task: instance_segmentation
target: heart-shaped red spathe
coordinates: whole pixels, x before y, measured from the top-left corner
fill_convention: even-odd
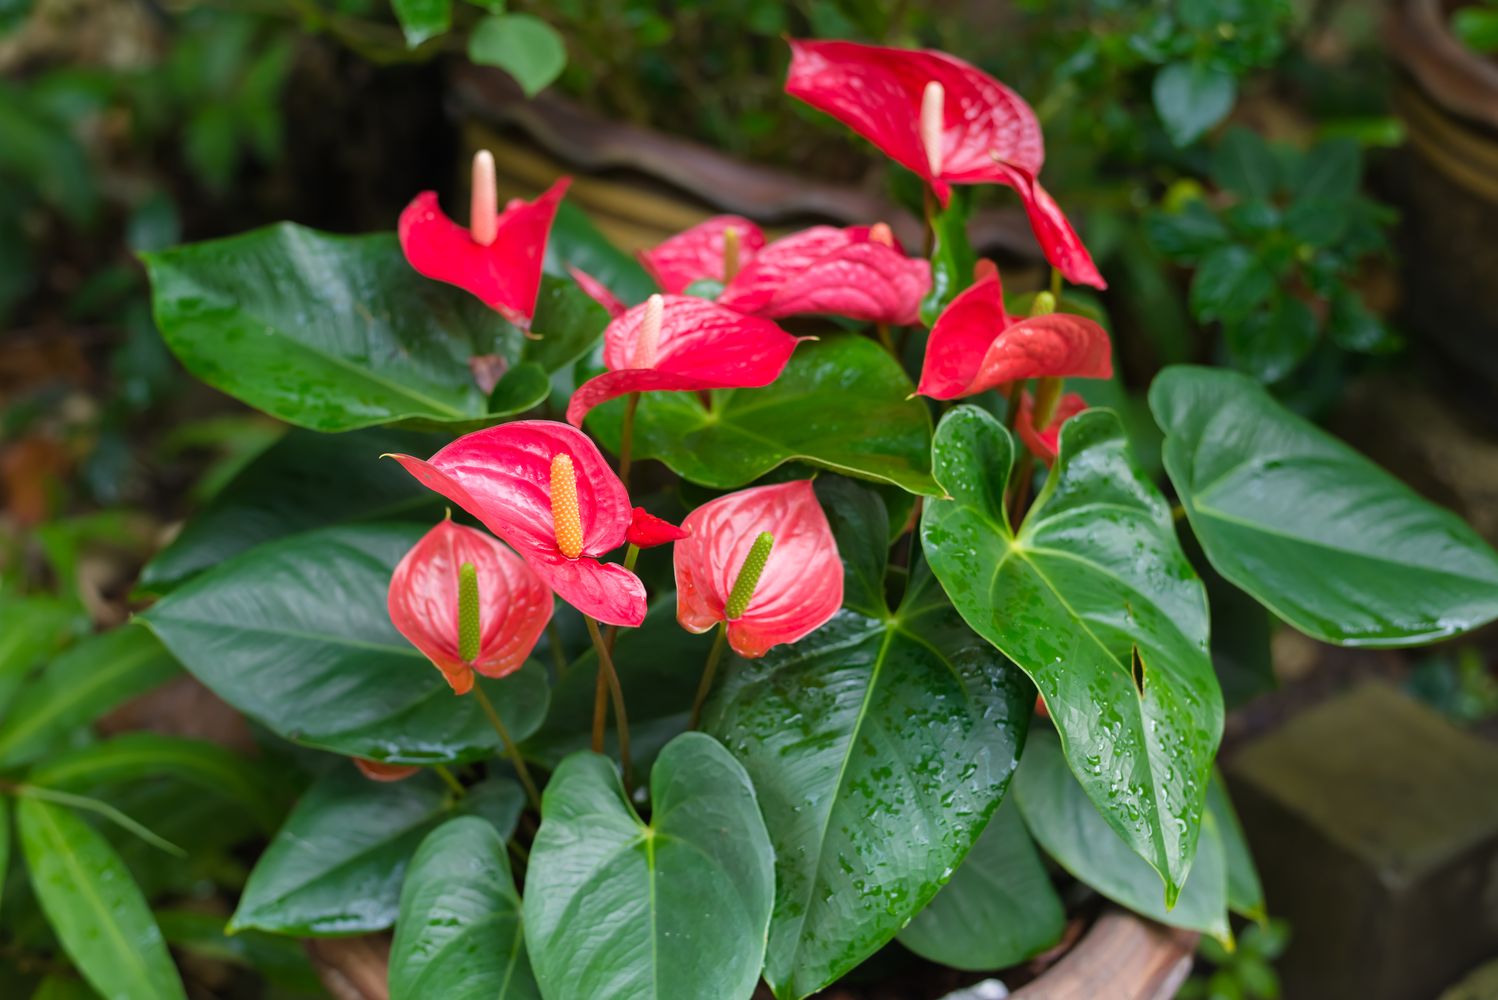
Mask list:
[[[737,265],[742,269],[765,245],[765,235],[755,223],[739,216],[723,215],[710,218],[666,240],[651,250],[639,252],[638,259],[663,292],[674,295],[682,292],[695,281],[708,280],[727,283],[726,271],[725,232],[730,228],[736,231],[739,245]]]
[[[422,769],[418,766],[410,765],[389,764],[362,758],[354,758],[354,763],[363,776],[371,780],[384,783],[398,782],[414,775]]]
[[[654,350],[641,357],[638,343],[649,306],[648,301],[630,309],[609,324],[604,333],[604,363],[609,370],[578,387],[568,404],[567,420],[579,427],[588,411],[610,399],[633,392],[669,390],[682,391],[762,387],[775,381],[784,369],[798,341],[770,320],[747,316],[704,299],[686,296],[662,295],[661,326]]]
[[[1066,312],[1016,319],[1006,313],[998,271],[987,268],[974,284],[952,300],[931,329],[917,393],[942,400],[967,396],[1020,379],[1043,377],[1109,378],[1112,373],[1110,340],[1105,330],[1092,320]]]
[[[632,508],[624,486],[592,440],[572,426],[549,420],[516,421],[471,433],[452,442],[426,461],[406,455],[393,456],[424,485],[453,501],[509,544],[557,595],[583,613],[609,625],[638,626],[644,619],[646,608],[644,585],[621,565],[601,562],[596,558],[623,545],[632,519]],[[554,458],[561,453],[571,458],[576,474],[577,498],[583,538],[582,555],[572,560],[558,546],[551,504],[551,471]]]
[[[1058,402],[1051,421],[1046,428],[1037,430],[1034,425],[1033,414],[1034,401],[1030,393],[1026,392],[1022,396],[1015,423],[1016,431],[1026,446],[1048,466],[1053,464],[1058,454],[1059,436],[1062,426],[1067,420],[1088,408],[1086,401],[1079,395],[1072,393],[1064,394]]]
[[[1036,181],[1044,162],[1043,134],[1033,110],[1017,93],[967,62],[937,51],[897,49],[838,41],[791,40],[791,62],[785,92],[839,119],[890,157],[925,180],[944,207],[949,201],[951,184],[996,183],[1012,187],[1020,194],[1046,257],[1069,281],[1101,288],[1107,286],[1082,243],[1050,197]],[[927,86],[934,81],[942,86],[944,98],[940,135],[940,171],[935,173],[920,131],[921,106]]]
[[[919,321],[920,302],[931,286],[931,268],[927,260],[908,258],[898,246],[870,239],[871,226],[837,227],[817,226],[770,243],[731,281],[717,300],[719,304],[740,312],[771,318],[818,313],[894,325],[909,325]]]
[[[712,500],[693,511],[682,523],[691,536],[676,543],[673,551],[678,598],[678,621],[690,632],[701,633],[726,620],[724,608],[749,551],[760,533],[769,532],[775,541],[745,614],[727,623],[728,644],[743,657],[760,657],[775,645],[796,642],[828,621],[841,606],[843,595],[843,567],[826,517],[816,497],[810,480],[749,488]]]
[[[428,191],[417,195],[400,216],[398,230],[401,247],[409,264],[424,276],[463,288],[519,326],[528,327],[535,311],[548,236],[559,203],[571,182],[564,176],[533,202],[513,200],[497,216],[496,238],[487,246],[474,240],[468,227],[459,225],[441,211],[436,192]]]
[[[627,542],[639,548],[650,548],[676,541],[687,537],[691,533],[684,529],[651,514],[642,507],[633,508],[631,524],[627,534]]]
[[[553,594],[539,576],[497,539],[474,529],[443,521],[430,530],[402,559],[393,573],[388,594],[388,611],[395,627],[440,669],[456,693],[465,694],[473,687],[475,671],[489,677],[501,677],[520,669],[552,617]],[[459,653],[459,571],[464,562],[474,565],[478,585],[480,638],[478,656],[466,662]]]

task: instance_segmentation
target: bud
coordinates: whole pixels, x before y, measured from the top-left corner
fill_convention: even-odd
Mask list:
[[[747,611],[755,590],[767,564],[774,542],[773,534],[763,531],[756,538],[738,573],[725,606],[724,614],[726,620],[733,621],[743,616]]]
[[[631,367],[637,369],[652,369],[656,363],[663,320],[663,297],[659,294],[653,294],[647,299],[644,313],[637,333],[631,359]]]
[[[581,555],[583,547],[583,535],[578,498],[575,468],[571,456],[560,452],[552,459],[550,481],[550,496],[556,541],[560,552],[569,559],[576,559]]]
[[[738,273],[740,266],[741,238],[738,228],[730,225],[723,230],[723,280],[724,284],[731,282]]]
[[[494,158],[488,150],[480,150],[474,155],[471,177],[470,232],[473,241],[485,247],[493,244],[497,235],[497,187]]]
[[[919,133],[921,142],[926,154],[932,177],[940,176],[943,166],[943,153],[942,140],[944,128],[945,95],[943,85],[936,81],[931,81],[926,84],[922,97],[919,124]]]
[[[1040,291],[1034,298],[1030,312],[1031,318],[1055,313],[1057,306],[1056,298],[1050,291]]]

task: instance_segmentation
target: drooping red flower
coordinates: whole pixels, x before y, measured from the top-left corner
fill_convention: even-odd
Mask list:
[[[744,315],[695,296],[654,296],[615,319],[605,330],[603,359],[608,371],[587,381],[574,392],[567,409],[567,421],[579,427],[588,411],[608,400],[632,392],[669,390],[682,391],[761,387],[772,383],[783,371],[798,341],[770,320]]]
[[[1070,418],[1087,409],[1087,403],[1082,397],[1074,393],[1066,393],[1058,401],[1050,423],[1043,429],[1037,430],[1034,425],[1034,400],[1028,391],[1022,395],[1015,423],[1015,430],[1027,447],[1048,466],[1052,465],[1057,457],[1060,432],[1063,424]]]
[[[421,770],[420,766],[410,765],[391,764],[360,758],[354,758],[355,765],[364,777],[374,781],[385,783],[397,782],[412,776]]]
[[[981,268],[978,280],[950,302],[931,329],[917,393],[942,400],[971,395],[1019,379],[1042,377],[1109,378],[1112,373],[1110,340],[1101,326],[1092,320],[1069,313],[1054,313],[1024,318],[1010,318],[1004,306],[1002,288],[996,268]]]
[[[456,693],[465,694],[473,687],[475,672],[490,677],[501,677],[520,669],[549,622],[554,607],[551,592],[541,578],[502,543],[485,533],[444,520],[428,532],[401,560],[392,576],[388,593],[388,609],[393,625],[441,671]],[[477,595],[476,636],[469,658],[464,656],[461,642],[460,575],[464,564],[472,564]]]
[[[668,239],[649,251],[641,251],[638,256],[641,263],[664,293],[678,295],[696,280],[709,280],[726,283],[765,246],[765,236],[758,226],[751,221],[735,215],[721,215],[706,220]]]
[[[686,538],[691,533],[681,528],[651,514],[642,507],[633,508],[631,523],[626,538],[627,543],[643,549],[654,547]]]
[[[824,313],[870,322],[906,325],[918,322],[920,303],[932,283],[930,265],[926,260],[907,257],[883,226],[876,232],[872,226],[835,227],[816,226],[770,243],[739,271],[717,300],[720,305],[742,312],[774,319],[799,314]]]
[[[748,488],[710,501],[690,513],[682,525],[692,534],[674,546],[679,622],[685,629],[699,634],[726,620],[729,645],[743,657],[760,657],[776,644],[796,642],[829,620],[843,603],[843,570],[826,515],[818,503],[810,480]]]
[[[441,211],[435,191],[420,192],[401,214],[398,226],[399,240],[408,263],[424,276],[464,288],[520,327],[528,328],[535,311],[547,239],[558,205],[571,181],[563,177],[533,202],[511,200],[501,212],[496,212],[492,160],[481,154],[475,161],[471,226],[460,226]]]
[[[1018,94],[968,63],[938,51],[896,49],[839,41],[791,40],[792,57],[785,92],[841,120],[899,163],[926,180],[942,205],[947,205],[952,184],[998,183],[1014,188],[1021,196],[1046,258],[1071,282],[1102,288],[1107,286],[1077,234],[1036,179],[1044,163],[1044,139],[1035,113]]]
[[[576,267],[569,265],[568,270],[582,291],[599,304],[605,308],[611,318],[616,318],[624,313],[628,308],[609,288],[596,278]]]
[[[572,426],[552,421],[533,420],[512,422],[470,433],[451,443],[425,461],[406,455],[393,456],[423,484],[458,504],[510,545],[556,594],[583,613],[607,624],[638,626],[647,610],[643,582],[621,565],[600,562],[597,558],[623,545],[632,519],[631,505],[625,488],[594,443]]]

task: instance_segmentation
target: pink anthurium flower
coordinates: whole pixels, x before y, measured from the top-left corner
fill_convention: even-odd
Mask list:
[[[818,503],[810,480],[748,488],[710,501],[689,514],[682,527],[692,533],[673,547],[679,622],[687,630],[698,634],[726,621],[728,643],[740,656],[760,657],[775,645],[796,642],[829,620],[841,606],[843,594],[843,568],[826,516]]]
[[[399,562],[390,581],[387,608],[394,626],[442,672],[456,693],[464,694],[473,688],[475,672],[490,677],[504,677],[522,666],[552,617],[553,595],[539,576],[499,541],[482,532],[444,520],[429,531]]]
[[[626,537],[627,543],[643,549],[654,547],[686,538],[691,533],[681,528],[651,514],[642,507],[633,508],[631,524]]]
[[[589,437],[570,426],[551,420],[516,421],[470,433],[451,443],[425,461],[406,455],[393,456],[423,484],[453,501],[508,543],[555,593],[584,614],[606,624],[637,626],[645,619],[645,588],[639,578],[619,564],[600,563],[597,557],[622,546],[633,518],[626,489]]]
[[[609,370],[578,387],[568,405],[567,420],[578,427],[591,409],[613,398],[633,392],[667,390],[699,391],[716,389],[761,387],[772,383],[783,371],[798,341],[770,320],[741,314],[704,299],[677,295],[654,296],[615,319],[605,330],[603,360]]]
[[[400,781],[412,776],[422,769],[418,766],[383,763],[363,758],[354,758],[355,765],[364,777],[377,782],[388,783]]]
[[[1035,113],[1019,95],[972,65],[942,52],[888,48],[840,41],[794,40],[785,92],[841,120],[896,161],[927,181],[941,205],[947,205],[952,184],[996,183],[1014,188],[1020,195],[1046,258],[1070,281],[1100,288],[1107,287],[1081,240],[1037,180],[1044,161],[1043,135]]]
[[[765,236],[756,224],[739,216],[724,215],[711,218],[670,238],[649,251],[641,251],[638,256],[641,263],[664,293],[678,295],[696,280],[711,280],[727,284],[765,245]]]
[[[926,260],[909,258],[896,244],[887,226],[856,226],[843,228],[817,226],[770,243],[740,270],[716,301],[736,311],[771,318],[813,313],[831,314],[869,322],[906,325],[918,322],[920,303],[932,283],[930,265]]]
[[[562,177],[532,203],[515,199],[498,212],[492,155],[483,150],[474,160],[470,226],[464,228],[442,212],[435,191],[420,192],[401,214],[397,231],[406,260],[422,275],[463,288],[519,326],[527,329],[535,312],[547,239],[558,205],[571,181]]]
[[[1074,393],[1065,393],[1057,403],[1050,422],[1047,427],[1038,430],[1034,425],[1034,401],[1030,393],[1024,392],[1022,396],[1015,423],[1016,431],[1026,446],[1049,467],[1057,458],[1060,429],[1067,420],[1088,408],[1085,399]]]
[[[917,393],[942,400],[972,395],[1019,379],[1042,377],[1108,378],[1112,373],[1110,340],[1101,326],[1092,320],[1069,313],[1054,313],[1015,319],[1006,313],[998,270],[980,265],[978,280],[950,302],[931,329]]]

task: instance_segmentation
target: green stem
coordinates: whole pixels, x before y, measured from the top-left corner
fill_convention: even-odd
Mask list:
[[[694,731],[700,723],[702,710],[712,687],[716,672],[726,646],[726,635],[727,623],[720,623],[712,648],[706,661],[692,709],[688,728]]]
[[[625,559],[623,565],[626,570],[633,572],[641,550],[637,545],[630,543],[627,548]]]
[[[1008,408],[1005,417],[1006,430],[1014,431],[1026,383],[1025,379],[1017,379],[1011,383],[1007,399]]]
[[[567,666],[566,656],[556,618],[552,617],[547,626],[548,644],[550,648],[555,670],[554,681],[559,681],[562,675],[566,672]]]
[[[466,795],[466,789],[445,765],[437,764],[432,767],[441,779],[453,792],[459,799]]]
[[[617,728],[621,767],[626,787],[632,786],[632,772],[628,723],[622,692],[610,650],[602,635],[597,622],[585,614],[584,619],[598,655],[600,677],[604,679],[612,699]],[[599,701],[595,700],[594,741],[601,743]]]
[[[1053,266],[1051,274],[1050,290],[1052,295],[1058,304],[1062,296],[1063,282],[1063,278],[1061,272]]]
[[[628,491],[632,459],[634,428],[636,412],[639,404],[640,394],[636,392],[629,395],[621,428],[621,440],[619,456],[619,477]]]
[[[525,790],[531,805],[539,812],[541,808],[541,797],[523,757],[504,723],[488,697],[479,684],[476,682],[472,690],[486,717],[499,736],[507,754],[514,766],[518,777]]]
[[[890,329],[888,324],[883,322],[876,323],[876,330],[880,341],[890,355],[898,362],[900,358],[898,350],[891,335]]]

